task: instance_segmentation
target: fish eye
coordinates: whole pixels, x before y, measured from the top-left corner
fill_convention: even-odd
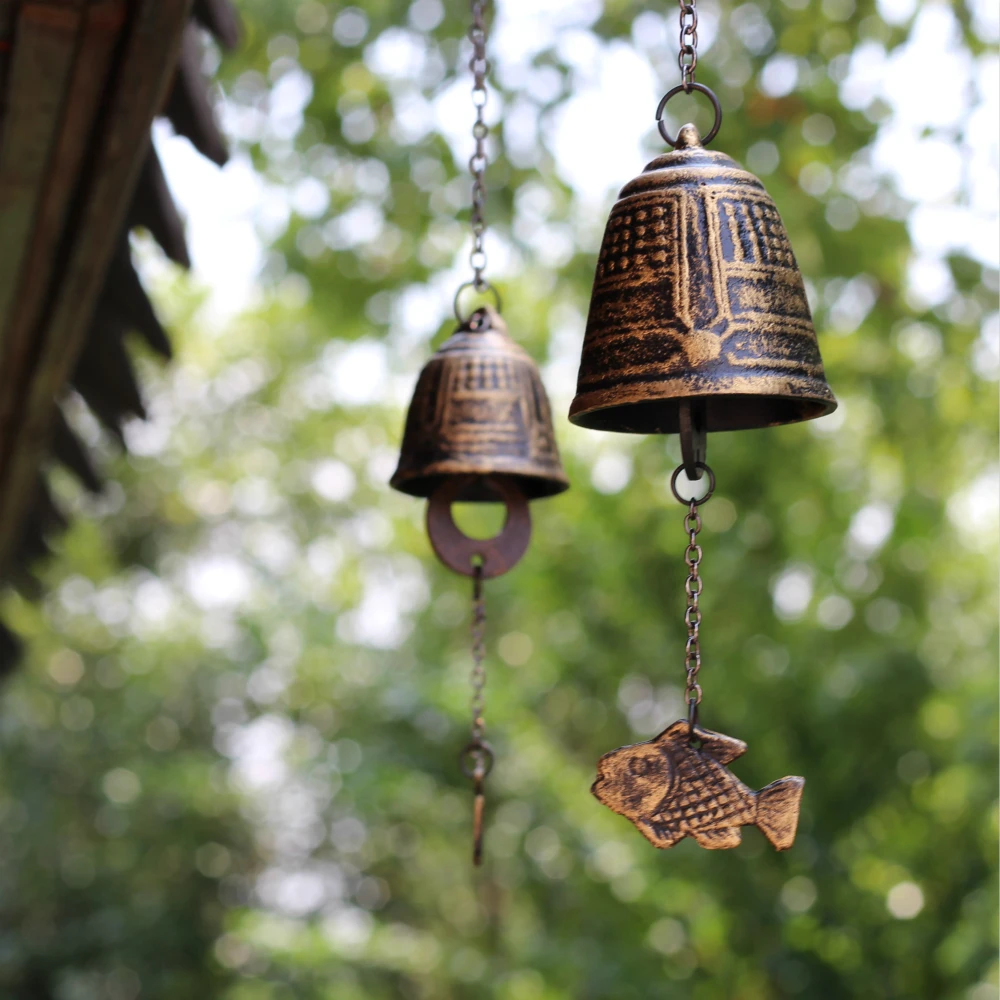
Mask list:
[[[631,776],[640,777],[647,775],[650,770],[650,763],[648,759],[643,757],[632,757],[629,762],[628,769]]]

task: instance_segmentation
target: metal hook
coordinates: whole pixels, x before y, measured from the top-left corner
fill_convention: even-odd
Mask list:
[[[704,399],[694,398],[681,399],[679,410],[679,427],[681,450],[684,469],[689,480],[696,481],[701,478],[702,469],[707,459],[706,403]]]

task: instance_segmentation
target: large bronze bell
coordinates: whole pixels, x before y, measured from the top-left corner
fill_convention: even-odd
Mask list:
[[[500,575],[521,557],[530,537],[530,518],[525,501],[558,494],[569,487],[559,458],[548,399],[533,359],[511,339],[497,310],[485,306],[475,311],[428,361],[421,372],[407,416],[399,462],[390,484],[399,491],[428,499],[428,530],[437,555],[454,570],[471,575],[473,557],[480,559],[485,577]],[[505,502],[508,522],[497,540],[473,540],[461,534],[450,517],[451,502]]]
[[[771,426],[814,418],[831,412],[837,404],[826,380],[802,278],[777,209],[760,181],[727,155],[704,148],[695,126],[682,127],[674,150],[655,159],[621,191],[608,222],[598,262],[575,397],[569,413],[572,423],[600,430],[642,433],[676,433],[694,411],[703,431],[719,431]]]

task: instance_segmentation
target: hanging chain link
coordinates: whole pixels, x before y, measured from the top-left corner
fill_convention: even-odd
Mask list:
[[[698,724],[698,707],[702,699],[702,691],[698,678],[701,667],[700,628],[702,617],[700,598],[703,591],[703,582],[700,576],[700,566],[702,559],[702,551],[697,539],[703,525],[697,509],[710,499],[715,489],[715,474],[708,465],[696,460],[694,467],[708,475],[708,490],[699,498],[681,496],[677,488],[677,480],[681,472],[686,470],[684,463],[677,467],[670,480],[671,491],[677,500],[688,507],[683,524],[688,538],[684,559],[689,572],[685,583],[686,605],[684,619],[687,630],[687,638],[685,650],[685,670],[686,674],[685,699],[688,709],[688,721],[693,736],[694,727]]]
[[[703,586],[699,571],[702,555],[702,550],[696,539],[703,525],[695,503],[692,499],[685,517],[684,525],[689,537],[688,545],[685,552],[685,562],[689,570],[685,585],[687,604],[684,619],[687,629],[687,639],[685,653],[686,684],[685,691],[685,700],[688,706],[689,719],[693,726],[697,721],[697,707],[702,699],[702,690],[697,678],[701,668],[700,629],[702,618],[699,601]]]
[[[485,18],[491,0],[471,0],[472,23],[467,34],[473,46],[473,54],[468,66],[473,75],[472,101],[476,111],[476,119],[472,129],[472,134],[475,141],[475,150],[469,161],[469,170],[473,179],[471,221],[473,244],[469,259],[474,275],[472,284],[476,291],[483,291],[489,284],[483,276],[487,261],[484,249],[486,187],[484,177],[487,164],[486,141],[489,132],[484,115],[487,96],[486,78],[491,67],[486,57],[486,44],[488,35]]]
[[[677,61],[681,76],[681,82],[665,94],[658,105],[655,117],[660,135],[673,148],[678,148],[679,137],[672,136],[663,117],[666,106],[671,99],[681,93],[689,95],[696,91],[703,94],[711,101],[714,111],[714,121],[708,133],[701,138],[701,144],[707,146],[717,134],[722,122],[723,112],[718,98],[710,88],[696,82],[696,70],[698,62],[697,46],[698,42],[697,27],[698,23],[697,0],[678,0],[680,12],[680,31]]]
[[[678,0],[680,9],[680,27],[678,63],[681,74],[681,81],[685,91],[689,91],[691,85],[695,83],[695,76],[698,59],[697,52],[698,37],[697,32],[698,19],[696,7],[697,0],[689,2]]]
[[[485,729],[483,714],[485,707],[485,632],[486,616],[483,592],[483,577],[481,564],[477,564],[473,582],[473,611],[471,628],[473,668],[471,675],[473,694],[471,702],[472,718],[471,732],[472,740],[471,745],[482,745]]]
[[[486,616],[483,592],[483,573],[481,565],[477,565],[473,580],[471,639],[473,666],[471,677],[473,692],[471,703],[472,720],[471,725],[471,739],[462,752],[461,759],[463,772],[472,780],[474,797],[473,838],[473,864],[479,866],[482,860],[483,822],[485,802],[484,782],[493,765],[494,757],[492,749],[485,740],[485,723],[484,719],[486,674],[484,665],[485,655],[485,632]]]

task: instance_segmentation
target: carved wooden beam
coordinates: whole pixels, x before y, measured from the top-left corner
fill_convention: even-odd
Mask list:
[[[98,46],[79,46],[81,32],[114,34],[122,0],[63,3],[24,2],[14,29],[15,42],[5,92],[19,94],[18,101],[6,108],[0,138],[0,222],[8,245],[7,232],[25,232],[21,246],[0,262],[13,288],[0,291],[0,572],[6,574],[38,495],[32,488],[53,427],[54,403],[76,368],[107,270],[117,245],[144,158],[138,151],[148,147],[150,125],[172,82],[192,0],[126,0],[126,16],[101,68]],[[20,298],[24,280],[31,282],[35,314],[9,323],[10,305]],[[97,118],[91,108],[89,132],[81,125],[60,131],[58,117],[72,109],[82,116],[97,94]],[[43,90],[34,113],[19,98],[34,74]],[[31,170],[8,142],[10,136],[32,153]],[[33,132],[38,113],[47,115],[47,141]],[[48,273],[38,278],[25,264],[39,260]],[[68,92],[72,83],[82,83],[82,94]],[[27,235],[44,216],[49,224]]]

